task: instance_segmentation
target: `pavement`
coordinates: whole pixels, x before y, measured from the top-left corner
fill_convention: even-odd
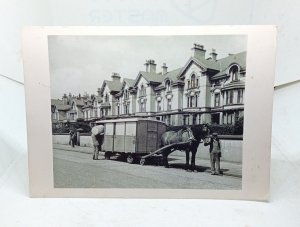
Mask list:
[[[221,169],[223,173],[223,175],[228,176],[240,178],[242,178],[242,164],[240,163],[226,162],[221,160]],[[74,148],[69,145],[55,144],[53,144],[53,149],[60,150],[75,152],[76,152],[84,154],[88,154],[92,156],[93,152],[93,148],[89,147],[87,147],[75,146]],[[168,158],[170,166],[177,169],[184,168],[185,160],[185,155],[180,156],[176,155],[176,156],[171,154]],[[200,172],[205,172],[210,173],[210,161],[205,159],[196,158],[196,162],[197,170]],[[104,158],[104,153],[100,152],[99,158],[105,159]]]

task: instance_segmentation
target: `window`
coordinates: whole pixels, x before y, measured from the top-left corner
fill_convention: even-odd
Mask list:
[[[194,88],[196,84],[195,81],[195,76],[194,73],[191,77],[191,88]]]
[[[124,114],[127,114],[125,115],[129,114],[129,104],[124,104]]]
[[[109,102],[109,97],[107,93],[105,95],[105,102]]]
[[[188,90],[190,87],[190,81],[188,79]]]
[[[167,101],[167,110],[171,110],[172,106],[172,101],[173,100],[169,99]]]
[[[226,94],[226,104],[233,104],[233,90],[229,90],[231,91],[227,91]]]
[[[237,103],[243,103],[243,89],[239,89],[238,92],[238,98]]]
[[[170,80],[167,80],[165,85],[166,87],[166,91],[168,91],[166,92],[171,91],[171,87]]]
[[[146,103],[144,102],[145,103],[140,103],[140,112],[146,112]]]
[[[216,93],[215,96],[215,104],[214,102],[215,107],[219,107],[220,105],[220,93]]]
[[[76,114],[72,113],[70,115],[70,120],[75,120],[75,115]]]
[[[197,102],[198,104],[198,95],[194,95],[196,96],[188,96],[187,99],[187,107],[189,108],[193,107],[197,107],[198,106]]]
[[[197,77],[196,82],[196,87],[200,86],[199,85],[199,81]]]
[[[194,99],[194,97],[192,95],[190,98],[190,102],[189,107],[193,107]]]
[[[229,72],[230,75],[233,81],[239,80],[238,79],[238,67],[235,65],[236,66],[232,66]]]
[[[142,84],[140,88],[140,96],[146,96],[146,89],[143,84]]]
[[[163,111],[162,110],[161,105],[161,101],[157,101],[157,112]]]
[[[118,104],[117,109],[117,115],[120,115],[120,106]]]
[[[127,99],[129,98],[129,93],[127,89],[124,91],[124,98]]]

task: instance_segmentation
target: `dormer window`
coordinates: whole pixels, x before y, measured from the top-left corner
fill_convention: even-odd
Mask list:
[[[233,81],[235,81],[239,79],[238,76],[238,67],[235,65],[231,67],[229,73],[229,74]]]
[[[170,80],[167,80],[165,84],[166,88],[167,93],[169,91],[171,91],[171,85]]]
[[[195,88],[196,86],[196,77],[194,73],[191,77],[191,88]]]

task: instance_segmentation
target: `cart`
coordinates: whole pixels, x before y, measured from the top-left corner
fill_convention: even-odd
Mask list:
[[[119,155],[125,158],[128,163],[133,163],[139,160],[143,157],[142,161],[145,160],[145,156],[148,155],[146,158],[152,156],[157,155],[153,153],[160,149],[161,139],[162,134],[166,131],[167,126],[164,122],[156,120],[141,118],[123,118],[125,119],[102,120],[96,122],[97,125],[102,124],[104,125],[105,129],[104,141],[102,147],[102,151],[105,152],[105,159],[110,159],[111,156]]]

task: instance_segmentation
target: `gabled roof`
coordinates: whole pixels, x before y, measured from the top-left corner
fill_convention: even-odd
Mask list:
[[[238,64],[241,68],[243,71],[246,67],[246,52],[241,52],[237,54],[230,55],[227,57],[219,60],[220,68],[220,72],[219,72],[212,77],[212,79],[217,79],[222,77],[226,75],[228,67],[232,65],[233,64]]]
[[[77,98],[74,99],[71,101],[76,103],[76,106],[84,106],[85,104],[83,100],[81,99],[75,99]]]
[[[63,100],[53,99],[51,99],[51,105],[55,106],[57,110],[64,111],[68,110],[72,107],[70,105],[64,104]]]
[[[100,92],[103,93],[105,86],[107,86],[111,92],[118,92],[120,91],[122,87],[122,83],[119,81],[114,81],[104,80],[104,81],[101,88]]]
[[[134,86],[136,86],[139,81],[141,77],[145,78],[146,81],[150,83],[161,83],[164,79],[164,78],[161,73],[153,73],[142,71],[140,71],[135,81]]]
[[[165,81],[165,79],[170,79],[172,81],[176,81],[178,77],[179,76],[181,71],[182,71],[183,67],[176,69],[166,73],[166,74],[163,75]]]
[[[56,105],[57,110],[66,111],[70,109],[72,107],[69,105]]]
[[[124,78],[123,80],[123,84],[124,86],[124,81],[128,86],[129,87],[133,87],[134,85],[135,80],[134,79]]]
[[[62,105],[63,104],[63,100],[55,99],[51,99],[51,105]]]
[[[230,65],[235,63],[241,66],[241,68],[245,68],[246,66],[246,52],[242,52],[235,54],[231,54],[227,57],[219,59],[215,61],[211,59],[203,59],[192,57],[191,57],[183,68],[181,72],[181,74],[184,73],[191,64],[193,62],[197,64],[201,67],[202,67],[206,70],[213,70],[219,73],[221,73],[229,67]]]
[[[231,64],[235,63],[244,68],[246,67],[246,58],[247,52],[245,51],[246,52],[241,52],[236,54],[232,54],[227,57],[220,59],[217,61],[216,61],[219,65],[219,71],[223,71],[228,68]]]
[[[172,83],[174,83],[178,81],[178,76],[180,75],[181,71],[184,68],[179,68],[177,69],[176,69],[166,73],[167,74],[162,75],[163,79],[163,80],[167,80],[167,79],[171,80]],[[165,88],[165,84],[163,83],[162,83],[154,88],[156,89],[154,90],[158,90],[163,89]]]

